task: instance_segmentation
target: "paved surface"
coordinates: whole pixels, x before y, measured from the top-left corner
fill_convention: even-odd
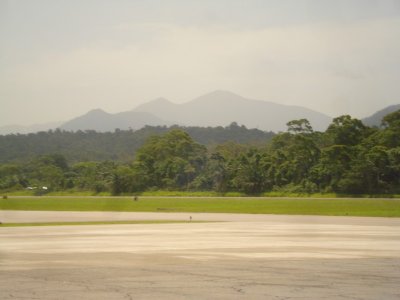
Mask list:
[[[336,216],[330,217],[324,216],[278,215],[252,214],[207,213],[171,213],[135,212],[82,212],[50,211],[24,211],[0,210],[0,222],[7,223],[51,222],[64,221],[70,222],[87,221],[116,221],[139,220],[172,220],[189,221],[191,215],[193,220],[212,221],[246,222],[289,223],[305,223],[328,224],[355,225],[377,225],[400,226],[400,218],[354,217],[348,217]]]
[[[0,228],[0,299],[242,299],[400,299],[400,219],[292,216],[209,214],[80,213],[60,212],[32,212],[0,211],[0,219],[4,222],[17,222],[22,219],[32,221],[47,221],[80,218],[87,220],[134,219],[165,219],[169,217],[176,219],[188,219],[189,215],[198,220],[222,220],[230,222],[169,224],[31,227]]]

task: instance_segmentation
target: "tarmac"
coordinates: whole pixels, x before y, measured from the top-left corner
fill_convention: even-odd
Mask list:
[[[156,213],[137,213],[0,211],[0,222],[19,222],[84,221],[104,220],[179,220],[210,221],[206,223],[107,225],[48,226],[42,227],[0,227],[0,299],[218,299],[400,299],[400,218],[336,217],[222,214]]]

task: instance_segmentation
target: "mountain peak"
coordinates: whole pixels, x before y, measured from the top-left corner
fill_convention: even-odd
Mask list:
[[[239,95],[229,91],[223,90],[215,90],[215,91],[208,93],[197,98],[197,99],[202,98],[210,97],[217,98],[223,98],[221,99],[228,98],[237,98],[244,99],[243,97]]]
[[[113,114],[105,112],[101,109],[94,109],[83,115],[73,119],[63,124],[60,128],[64,130],[70,130],[74,131],[79,130],[95,130],[101,132],[113,131],[118,128],[121,129],[138,129],[143,127],[146,125],[165,125],[169,123],[147,112],[140,112],[130,111]]]
[[[233,122],[243,124],[249,128],[260,128],[264,130],[275,131],[282,131],[286,130],[286,123],[291,120],[304,118],[308,119],[316,130],[325,130],[331,120],[330,117],[303,107],[297,107],[287,106],[271,102],[249,99],[228,91],[222,90],[215,90],[213,92],[203,95],[183,104],[175,104],[164,99],[157,99],[139,106],[134,111],[149,112],[160,118],[171,122],[188,126],[224,126]]]
[[[158,97],[160,98],[157,98],[141,105],[138,106],[147,105],[152,105],[165,106],[173,104],[172,102],[167,99],[163,97]]]
[[[213,91],[203,96],[223,96],[238,97],[242,98],[242,97],[232,92],[225,90],[217,90]]]
[[[103,110],[99,108],[95,109],[94,109],[87,112],[86,115],[109,115],[109,113],[108,113]]]
[[[223,90],[216,90],[212,92],[201,96],[189,102],[190,103],[209,103],[209,105],[214,105],[218,104],[223,105],[228,105],[232,104],[232,101],[244,101],[248,100],[246,99],[241,96],[231,92]]]
[[[169,103],[171,103],[169,100],[163,97],[159,97],[151,101],[152,102]]]
[[[176,105],[167,99],[162,97],[158,97],[160,98],[157,98],[148,102],[141,104],[134,109],[132,110],[135,111],[146,112],[155,108],[156,107],[163,109],[171,106]]]

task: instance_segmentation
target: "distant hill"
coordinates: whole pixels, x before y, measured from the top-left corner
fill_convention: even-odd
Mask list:
[[[28,126],[15,125],[11,125],[5,126],[0,127],[0,135],[3,135],[17,133],[24,134],[37,132],[42,131],[48,131],[48,130],[56,128],[62,124],[64,122],[51,122],[53,123],[36,124]]]
[[[374,126],[379,127],[381,124],[382,120],[386,115],[396,111],[399,110],[400,110],[400,104],[396,104],[398,105],[392,105],[385,108],[381,110],[366,118],[362,119],[362,122],[366,125],[372,127]]]
[[[267,143],[275,134],[271,132],[266,132],[256,129],[249,129],[234,123],[226,127],[205,128],[197,127],[186,127],[146,126],[138,131],[128,130],[116,130],[113,132],[97,132],[92,130],[71,132],[59,130],[26,134],[10,135],[0,136],[0,163],[4,163],[17,160],[20,161],[26,161],[36,156],[57,153],[64,155],[69,162],[110,160],[129,161],[133,160],[136,150],[141,147],[148,137],[155,134],[161,134],[166,132],[172,128],[180,128],[186,131],[194,140],[203,145],[210,146],[230,141],[244,144],[257,145],[262,145]]]
[[[162,125],[170,125],[171,123],[163,120],[151,114],[152,113],[130,111],[113,114],[108,113],[100,109],[95,109],[83,115],[73,119],[61,125],[59,129],[72,131],[83,130],[93,130],[101,132],[111,132],[116,129],[120,129],[124,130],[129,129],[139,129],[147,125],[155,126]]]
[[[176,104],[164,98],[159,98],[141,105],[130,111],[112,114],[99,109],[95,109],[64,123],[56,123],[37,125],[32,127],[14,126],[8,126],[0,127],[0,134],[21,133],[27,133],[59,128],[63,130],[73,131],[84,130],[93,130],[101,132],[112,132],[116,129],[126,130],[130,129],[137,130],[147,125],[152,126],[169,126],[175,124],[182,126],[198,126],[202,127],[213,126],[225,126],[233,122],[244,125],[248,128],[257,128],[261,130],[278,132],[287,130],[286,123],[292,120],[305,118],[309,120],[315,130],[324,131],[331,122],[331,117],[304,107],[284,105],[265,101],[248,99],[227,91],[215,91],[183,104]]]
[[[330,117],[321,113],[302,107],[282,105],[271,102],[248,99],[227,91],[215,91],[183,104],[175,104],[163,98],[160,98],[139,106],[133,111],[140,112],[148,112],[162,119],[187,126],[218,126],[236,122],[244,125],[249,128],[260,128],[258,129],[277,132],[287,130],[286,123],[291,120],[305,118],[309,120],[315,130],[323,131],[327,128],[331,121]]]

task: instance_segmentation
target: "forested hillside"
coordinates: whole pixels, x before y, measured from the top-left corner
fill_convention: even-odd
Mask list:
[[[138,148],[142,146],[148,137],[155,134],[161,134],[166,132],[172,128],[179,128],[185,131],[197,142],[206,146],[210,146],[230,141],[236,142],[242,144],[264,144],[272,138],[274,134],[271,132],[267,132],[255,129],[250,129],[233,123],[226,127],[183,127],[175,126],[171,127],[159,126],[147,126],[137,131],[127,130],[117,130],[113,132],[79,131],[75,132],[58,130],[28,134],[15,134],[0,136],[0,163],[15,161],[26,161],[37,156],[57,153],[63,155],[69,163],[73,163],[83,161],[98,161],[111,160],[128,162],[132,160]]]
[[[134,159],[126,163],[120,160],[69,162],[61,153],[62,148],[56,148],[60,153],[36,157],[26,162],[3,163],[0,168],[0,189],[6,191],[45,186],[50,190],[78,190],[99,192],[107,191],[117,195],[123,193],[136,193],[148,190],[201,190],[221,192],[237,191],[249,194],[257,194],[268,191],[307,192],[305,193],[326,192],[361,194],[388,193],[400,193],[400,110],[385,116],[381,129],[367,127],[359,120],[347,115],[336,117],[325,132],[314,132],[306,118],[289,122],[287,132],[275,135],[270,142],[257,145],[240,144],[236,142],[224,143],[208,148],[197,142],[182,128],[149,128],[139,131],[139,138],[147,141],[138,148]],[[98,149],[98,153],[105,153],[119,147],[118,141],[130,137],[131,132],[116,132],[112,134],[100,135],[94,132],[81,132],[81,149],[85,149],[85,140],[90,144],[94,140],[102,138],[105,145],[103,149]],[[44,148],[50,144],[51,138],[54,134],[61,140],[63,136],[72,137],[74,133],[58,132],[39,133]],[[250,131],[233,123],[229,128],[205,129],[215,133],[227,134],[232,131],[245,133]],[[201,140],[199,132],[205,132],[200,129],[191,133]],[[161,134],[149,136],[148,131],[153,132],[157,129]],[[211,141],[216,142],[216,136]]]
[[[363,119],[362,120],[363,123],[368,126],[373,127],[379,127],[381,124],[383,118],[390,113],[394,112],[400,109],[400,104],[396,104],[398,105],[392,105],[385,108],[376,112],[370,116]]]

